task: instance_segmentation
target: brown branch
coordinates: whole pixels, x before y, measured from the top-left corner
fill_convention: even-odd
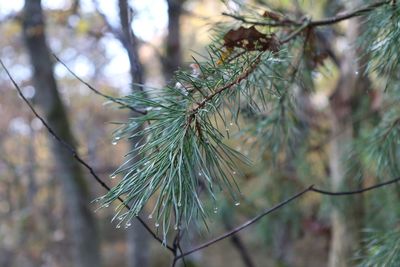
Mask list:
[[[286,43],[290,41],[296,37],[305,29],[311,27],[325,26],[335,24],[344,20],[350,19],[356,17],[361,16],[376,9],[377,8],[387,4],[391,4],[393,0],[386,0],[375,3],[369,5],[356,10],[347,12],[343,14],[337,15],[332,17],[319,20],[299,21],[295,21],[286,19],[281,22],[272,23],[268,22],[264,22],[250,21],[245,18],[241,16],[226,13],[222,13],[223,15],[228,16],[247,24],[273,27],[294,26],[301,26],[301,27],[292,32],[292,33],[281,41],[281,44]]]
[[[181,254],[177,258],[179,259],[189,255],[214,244],[231,236],[237,233],[253,224],[265,216],[287,205],[294,200],[300,197],[309,192],[313,192],[318,194],[332,196],[346,196],[360,194],[376,189],[399,182],[400,182],[400,177],[384,182],[376,184],[372,186],[357,190],[349,191],[334,192],[318,189],[311,185],[305,189],[297,193],[273,207],[265,210],[260,214],[249,220],[243,224],[230,231],[225,233],[218,237],[206,242],[199,246]]]
[[[292,20],[286,19],[278,22],[256,21],[249,20],[246,18],[242,16],[237,15],[224,12],[221,15],[233,18],[246,24],[248,24],[262,26],[277,27],[294,26],[298,25],[298,22]]]
[[[393,4],[394,0],[387,0],[383,1],[380,1],[361,8],[356,10],[347,12],[343,14],[339,14],[335,16],[319,20],[310,21],[309,26],[313,27],[330,25],[352,18],[363,15],[374,10],[379,7],[388,4]],[[271,22],[251,21],[242,16],[227,13],[223,12],[222,15],[231,17],[244,23],[249,24],[263,26],[275,27],[294,26],[299,26],[305,24],[302,22],[296,21],[288,19],[285,19],[279,22]]]
[[[363,15],[366,13],[370,12],[381,6],[388,4],[390,4],[391,0],[385,0],[387,1],[382,1],[375,3],[369,5],[356,10],[339,15],[337,15],[333,17],[320,20],[312,21],[308,24],[312,27],[318,26],[322,26],[334,24],[342,21],[345,20]]]
[[[237,233],[253,224],[259,220],[263,217],[277,210],[303,195],[311,190],[313,186],[311,186],[294,195],[289,198],[278,204],[272,208],[264,210],[262,213],[249,220],[243,224],[229,231],[222,235],[203,244],[178,256],[177,258],[179,259],[207,247],[212,245]]]
[[[357,190],[349,191],[333,192],[319,189],[315,188],[312,188],[310,191],[324,195],[335,196],[345,196],[359,194],[376,189],[382,187],[399,182],[400,181],[400,177],[397,177],[397,178],[384,182],[376,184],[372,186],[364,188]]]
[[[29,101],[23,94],[20,88],[1,59],[0,60],[0,64],[3,68],[12,83],[17,91],[19,95],[33,113],[42,123],[47,130],[63,147],[67,149],[76,160],[89,171],[89,172],[100,185],[108,191],[112,190],[96,173],[92,167],[79,156],[77,152],[70,144],[66,142],[58,136],[45,120],[35,109]],[[143,219],[138,216],[137,218],[139,221],[145,228],[153,237],[155,239],[163,245],[163,242],[151,229],[146,223]],[[118,196],[118,200],[123,204],[126,209],[130,210],[130,206],[126,204],[122,198]],[[167,250],[173,251],[173,248],[166,244]]]
[[[216,96],[235,85],[239,84],[241,81],[245,79],[253,72],[260,61],[260,58],[261,54],[259,54],[259,55],[246,71],[241,74],[233,81],[219,88],[218,88],[212,93],[204,98],[197,106],[190,110],[191,117],[192,116],[194,116],[199,110],[200,109],[205,106],[207,102],[214,98]]]

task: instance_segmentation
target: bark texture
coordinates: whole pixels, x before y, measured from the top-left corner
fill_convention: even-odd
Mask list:
[[[99,243],[95,221],[88,205],[90,201],[88,197],[89,193],[81,168],[66,149],[59,144],[55,139],[50,139],[51,149],[54,156],[54,160],[59,171],[56,175],[61,182],[64,199],[67,215],[66,219],[71,240],[71,246],[72,264],[76,267],[86,267],[101,266],[100,262]],[[26,0],[24,8],[23,33],[33,70],[33,80],[36,90],[35,100],[43,111],[46,119],[52,129],[66,142],[74,147],[74,139],[69,124],[66,112],[58,91],[56,82],[53,72],[53,64],[50,56],[50,52],[46,42],[43,13],[40,0]]]

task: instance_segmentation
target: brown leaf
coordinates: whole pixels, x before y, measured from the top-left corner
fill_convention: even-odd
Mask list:
[[[249,51],[256,51],[254,50],[264,51],[269,50],[275,52],[279,51],[280,42],[274,34],[268,35],[260,32],[253,26],[249,28],[245,28],[242,26],[235,30],[233,28],[225,34],[224,38],[224,46],[229,49],[235,48],[236,47],[245,49]]]
[[[275,21],[279,21],[283,18],[282,17],[280,14],[270,11],[266,11],[263,13],[263,17],[265,17]]]

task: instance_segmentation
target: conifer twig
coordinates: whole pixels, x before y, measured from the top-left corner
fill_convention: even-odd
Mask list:
[[[212,93],[204,98],[197,106],[190,110],[191,117],[192,116],[193,116],[211,100],[216,96],[220,94],[233,86],[238,84],[249,76],[255,69],[260,61],[260,58],[261,54],[257,56],[257,57],[247,70],[241,74],[233,81],[219,88],[218,88]]]

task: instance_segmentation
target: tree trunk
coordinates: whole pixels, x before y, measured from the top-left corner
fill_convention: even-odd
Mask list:
[[[350,150],[358,134],[357,125],[353,122],[353,117],[358,107],[359,98],[363,97],[361,90],[367,90],[366,86],[359,86],[362,84],[368,84],[367,78],[357,74],[362,72],[357,63],[359,57],[358,52],[354,47],[355,41],[359,34],[359,19],[354,19],[348,22],[346,37],[348,45],[340,60],[340,78],[335,90],[330,100],[331,112],[332,137],[330,152],[331,185],[333,190],[349,190],[359,188],[362,186],[361,174],[352,170],[362,169],[356,154],[350,157]],[[362,195],[357,195],[333,200],[335,204],[333,208],[331,216],[332,224],[332,236],[330,248],[329,263],[329,267],[340,267],[353,266],[352,258],[361,246],[361,232],[363,220],[363,199]]]
[[[57,167],[59,171],[57,175],[61,182],[65,205],[67,212],[67,222],[71,239],[71,251],[73,266],[80,267],[87,267],[100,266],[99,242],[94,218],[89,208],[88,189],[81,168],[71,155],[54,139],[50,139],[51,147]],[[43,111],[46,119],[52,129],[66,142],[74,147],[74,139],[68,121],[66,112],[57,89],[57,85],[53,73],[53,65],[50,56],[50,52],[46,43],[43,13],[40,0],[25,0],[24,12],[23,31],[25,41],[29,54],[34,73],[33,80],[36,90],[36,94],[35,99]]]
[[[120,40],[124,47],[129,57],[131,79],[133,84],[132,89],[133,92],[142,90],[142,88],[134,84],[143,84],[144,83],[142,67],[139,60],[138,53],[138,42],[131,28],[131,20],[130,15],[132,13],[128,4],[127,0],[118,0],[119,7],[119,11],[122,34]],[[127,243],[128,247],[127,251],[128,259],[127,267],[144,267],[149,266],[149,241],[150,236],[139,221],[135,220],[127,231]],[[130,141],[134,147],[140,141],[141,137],[136,137]],[[140,114],[136,114],[133,112],[132,116],[140,116]],[[140,160],[137,156],[135,161]]]
[[[174,73],[181,65],[182,60],[181,53],[181,41],[180,26],[180,22],[182,11],[182,6],[185,0],[167,0],[168,8],[168,34],[166,40],[166,52],[165,56],[163,60],[163,70],[166,82],[169,83],[172,78]]]

